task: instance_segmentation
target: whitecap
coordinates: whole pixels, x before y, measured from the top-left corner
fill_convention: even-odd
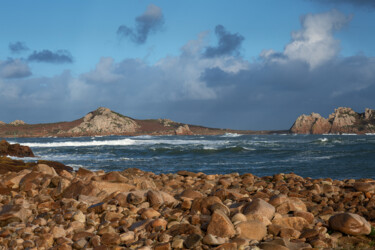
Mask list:
[[[232,133],[226,133],[220,137],[230,137],[228,138],[238,137],[242,136],[242,134]]]
[[[135,144],[135,141],[131,139],[125,138],[127,139],[115,140],[94,141],[72,141],[56,142],[36,143],[23,143],[23,145],[31,147],[49,148],[50,147],[83,147],[104,146],[122,146],[131,145]]]

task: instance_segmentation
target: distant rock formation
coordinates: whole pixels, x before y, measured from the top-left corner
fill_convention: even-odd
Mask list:
[[[34,157],[34,155],[31,149],[27,146],[22,146],[19,144],[11,144],[4,140],[3,140],[1,141],[0,142],[0,156],[7,156],[26,157]]]
[[[193,132],[192,132],[187,124],[186,124],[182,126],[180,126],[175,130],[175,134],[178,135],[193,135]]]
[[[176,123],[176,122],[173,121],[169,119],[158,119],[159,124],[160,123],[165,127],[169,127]]]
[[[350,108],[344,107],[339,107],[326,119],[322,117],[317,113],[313,113],[310,115],[303,115],[299,116],[293,125],[290,130],[291,133],[302,134],[318,134],[331,133],[335,134],[340,133],[357,133],[355,134],[374,133],[375,131],[375,110],[370,109],[366,108],[365,113],[357,113]]]
[[[20,120],[15,120],[15,121],[8,123],[11,125],[17,126],[20,125],[25,125],[26,123],[24,121]]]
[[[101,107],[96,110],[87,114],[83,119],[83,122],[77,126],[67,131],[67,133],[72,134],[93,135],[91,134],[100,135],[116,134],[127,133],[132,133],[136,132],[137,128],[139,127],[136,121],[130,118],[117,113],[112,111],[107,108]]]
[[[1,121],[0,122],[0,127],[2,125],[6,125],[6,123]]]

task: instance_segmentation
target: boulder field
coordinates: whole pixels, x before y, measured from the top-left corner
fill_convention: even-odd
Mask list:
[[[184,249],[305,249],[312,248],[369,249],[375,245],[371,230],[375,224],[375,181],[370,179],[348,180],[317,179],[303,178],[295,174],[276,174],[272,176],[258,177],[251,174],[221,174],[210,175],[185,171],[158,175],[133,168],[117,172],[93,171],[81,168],[76,171],[60,163],[44,161],[33,163],[27,163],[0,156],[0,248],[5,249]]]
[[[300,134],[323,134],[330,133],[334,134],[349,133],[361,134],[370,133],[375,133],[375,110],[370,109],[366,108],[364,113],[358,113],[349,108],[342,107],[335,109],[335,112],[330,115],[327,119],[316,113],[312,113],[309,115],[303,115],[299,116],[293,125],[290,130],[291,133]]]

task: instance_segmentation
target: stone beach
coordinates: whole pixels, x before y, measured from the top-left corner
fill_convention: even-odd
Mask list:
[[[221,175],[209,175],[184,171],[158,175],[132,168],[117,172],[92,171],[81,168],[76,171],[69,167],[57,162],[41,161],[34,163],[27,163],[2,156],[0,162],[0,249],[306,249],[310,248],[323,249],[370,249],[374,247],[372,228],[375,224],[375,181],[371,179],[353,179],[341,180],[304,178],[292,173],[261,177],[254,176],[250,173],[241,175],[237,173]]]

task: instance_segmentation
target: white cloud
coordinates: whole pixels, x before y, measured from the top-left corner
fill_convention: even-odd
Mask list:
[[[348,16],[336,10],[333,10],[328,12],[315,14],[308,14],[302,17],[301,20],[302,30],[292,32],[291,37],[292,38],[290,43],[286,45],[284,51],[280,53],[273,50],[264,50],[260,55],[260,57],[273,62],[286,63],[290,60],[298,60],[307,63],[310,67],[310,69],[314,69],[327,62],[337,57],[340,51],[340,42],[334,38],[334,32],[340,29],[351,21],[352,16]]]
[[[293,60],[300,60],[309,64],[312,69],[328,61],[337,56],[340,50],[340,42],[333,37],[333,32],[340,29],[349,22],[351,18],[336,10],[333,10],[329,12],[316,14],[309,14],[303,17],[301,21],[302,25],[302,29],[292,33],[292,42],[285,47],[284,54]]]

